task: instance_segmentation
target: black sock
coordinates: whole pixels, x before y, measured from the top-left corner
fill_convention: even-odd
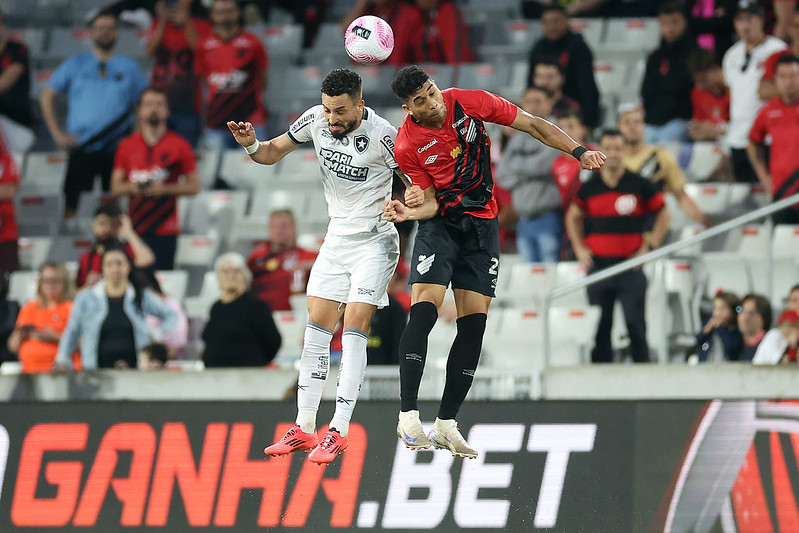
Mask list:
[[[436,322],[438,317],[436,306],[430,302],[420,302],[411,306],[409,320],[400,338],[399,344],[400,364],[401,405],[401,411],[417,410],[418,392],[423,373],[427,352],[429,334]]]
[[[447,363],[445,386],[439,411],[438,418],[443,419],[455,419],[458,412],[471,386],[473,378],[479,359],[486,323],[487,315],[482,312],[461,317],[457,321],[457,334],[450,351]]]

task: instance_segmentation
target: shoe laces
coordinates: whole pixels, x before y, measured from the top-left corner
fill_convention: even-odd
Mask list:
[[[333,443],[339,438],[335,436],[331,430],[330,432],[328,432],[320,445],[321,448],[326,450],[333,445]]]

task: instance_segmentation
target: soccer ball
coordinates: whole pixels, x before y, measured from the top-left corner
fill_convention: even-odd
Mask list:
[[[386,60],[393,51],[394,43],[393,30],[386,21],[378,17],[370,15],[366,15],[357,18],[350,24],[345,33],[345,49],[350,58],[361,64],[377,64]]]

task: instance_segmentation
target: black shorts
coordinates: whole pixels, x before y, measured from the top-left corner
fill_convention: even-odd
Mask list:
[[[497,219],[483,219],[464,214],[455,222],[451,222],[439,216],[420,222],[414,244],[410,278],[409,283],[429,283],[447,286],[451,284],[453,289],[463,289],[494,297],[499,269],[499,235]]]

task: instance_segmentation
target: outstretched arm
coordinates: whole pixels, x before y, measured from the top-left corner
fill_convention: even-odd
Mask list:
[[[270,140],[258,142],[254,128],[250,122],[241,122],[229,121],[227,125],[237,142],[246,149],[247,149],[251,159],[258,163],[266,165],[275,164],[288,154],[298,148],[298,145],[292,142],[289,138],[287,134],[283,134]]]
[[[534,116],[518,108],[517,117],[510,126],[515,129],[529,134],[546,145],[573,156],[575,149],[584,148],[562,130],[550,122],[540,117]],[[606,157],[601,151],[579,150],[579,160],[583,169],[592,170],[599,169],[603,164]]]

